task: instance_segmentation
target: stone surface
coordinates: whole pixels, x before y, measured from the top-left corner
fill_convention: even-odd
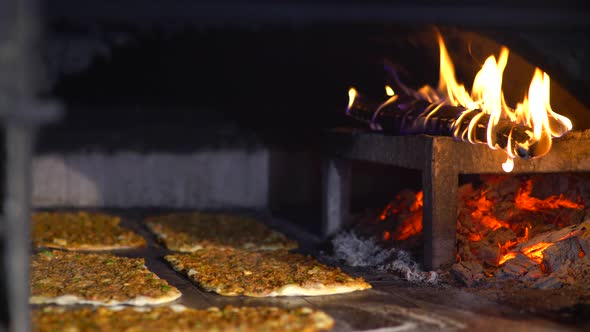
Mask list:
[[[214,209],[219,208],[265,208],[268,203],[268,151],[263,149],[250,151],[236,150],[202,151],[189,154],[180,154],[121,152],[112,154],[100,153],[43,154],[33,159],[33,206],[38,207],[160,207]]]

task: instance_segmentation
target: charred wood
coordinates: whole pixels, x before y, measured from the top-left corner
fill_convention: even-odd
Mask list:
[[[523,254],[517,254],[514,259],[508,260],[504,266],[495,273],[496,278],[501,279],[512,278],[510,279],[532,280],[538,278],[542,276],[542,272],[538,263]]]
[[[525,242],[520,244],[513,252],[520,252],[524,250],[535,246],[541,243],[553,243],[566,240],[570,238],[575,237],[580,235],[590,228],[590,219],[582,223],[562,228],[556,231],[548,232],[540,234]]]
[[[347,112],[348,115],[362,122],[369,124],[372,129],[379,130],[392,135],[407,135],[422,134],[438,136],[447,136],[474,143],[487,143],[487,128],[491,117],[480,109],[469,110],[464,107],[430,103],[429,101],[405,94],[399,94],[392,97],[386,102],[382,104],[366,98],[360,95],[356,95]],[[492,138],[495,144],[502,149],[508,148],[518,157],[527,159],[542,155],[546,152],[545,142],[534,140],[532,128],[514,123],[508,119],[500,119],[495,128],[495,133]],[[476,125],[471,125],[473,120]]]
[[[464,262],[457,263],[453,265],[451,271],[457,280],[463,283],[468,287],[473,287],[485,283],[486,277],[483,268],[479,263],[472,261],[462,261]]]
[[[577,260],[579,255],[579,245],[577,239],[573,238],[569,238],[569,239],[555,243],[543,251],[543,263],[546,268],[549,272],[557,271],[567,262],[571,262]]]

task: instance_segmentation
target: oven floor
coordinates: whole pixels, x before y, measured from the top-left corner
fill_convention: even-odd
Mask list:
[[[451,286],[437,286],[416,284],[408,282],[395,275],[354,270],[341,265],[343,270],[355,276],[362,276],[374,287],[369,290],[338,295],[261,298],[237,297],[226,297],[202,290],[193,284],[184,276],[171,269],[162,257],[168,252],[156,242],[155,238],[143,225],[141,221],[146,213],[152,214],[162,211],[112,211],[122,216],[124,226],[132,229],[144,236],[149,243],[145,249],[117,251],[115,253],[122,256],[145,258],[147,267],[159,276],[178,288],[183,293],[182,297],[175,302],[193,308],[205,308],[213,306],[260,306],[297,307],[304,306],[324,310],[337,321],[333,331],[458,331],[462,330],[493,331],[563,331],[588,330],[589,324],[566,324],[510,306],[499,304],[490,299],[490,289],[486,295]],[[318,250],[310,247],[308,243],[314,243],[309,238],[303,239],[301,234],[283,222],[266,218],[260,218],[294,239],[300,241],[302,252],[320,254]]]

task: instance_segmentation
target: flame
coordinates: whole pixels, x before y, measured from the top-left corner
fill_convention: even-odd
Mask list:
[[[550,104],[550,76],[537,68],[530,84],[528,95],[513,109],[506,104],[502,90],[502,76],[508,60],[509,50],[503,46],[497,59],[494,55],[490,55],[485,61],[481,69],[475,76],[471,93],[468,93],[464,85],[456,81],[454,67],[443,40],[439,34],[438,39],[440,55],[440,74],[438,87],[435,92],[430,86],[425,86],[418,90],[418,94],[423,98],[433,103],[464,107],[468,109],[462,114],[461,118],[476,110],[484,111],[473,117],[467,129],[461,132],[458,125],[454,127],[454,137],[474,143],[485,143],[492,149],[501,148],[495,140],[498,124],[501,119],[507,119],[517,124],[524,125],[532,128],[533,140],[528,145],[520,148],[534,149],[534,156],[541,156],[547,153],[551,147],[552,137],[560,137],[572,128],[572,124],[569,119],[554,112]],[[510,133],[509,142],[506,146],[507,161],[501,166],[505,172],[511,172],[514,165],[513,159],[518,155],[515,147],[511,143],[512,138]],[[475,135],[475,130],[478,122],[486,114],[490,116],[486,131],[487,142],[477,142]],[[430,117],[438,111],[439,107],[435,107],[426,117]],[[456,125],[462,121],[455,121]]]
[[[393,88],[388,85],[385,86],[385,91],[387,96],[391,96],[390,97],[395,95],[395,90],[394,92]]]
[[[466,202],[466,206],[474,209],[470,216],[480,225],[484,225],[486,229],[495,230],[502,227],[509,227],[509,224],[507,222],[497,219],[493,214],[493,208],[494,202],[487,198],[485,190],[477,200],[470,200]]]
[[[515,206],[520,209],[530,211],[534,211],[564,208],[579,209],[585,208],[583,204],[579,204],[567,199],[561,194],[558,196],[553,195],[543,200],[530,196],[533,188],[533,183],[530,179],[525,182],[523,187],[517,192],[515,199]]]
[[[530,237],[548,229],[541,224],[552,223],[552,229],[568,226],[567,220],[563,220],[557,215],[562,215],[560,211],[564,209],[585,209],[583,201],[579,195],[577,201],[566,199],[564,194],[550,196],[544,199],[537,198],[532,196],[534,180],[543,181],[540,177],[525,178],[521,180],[511,193],[499,194],[498,190],[509,188],[511,182],[503,182],[509,177],[487,176],[482,186],[476,189],[471,185],[462,186],[459,192],[458,223],[458,230],[462,238],[470,242],[461,242],[463,250],[460,255],[462,259],[469,259],[470,255],[484,259],[490,251],[480,251],[481,248],[488,248],[495,240],[498,247],[496,259],[486,260],[491,264],[503,264],[507,261],[514,258],[519,254],[523,254],[537,262],[541,262],[543,258],[543,251],[554,243],[545,242],[530,245]],[[568,237],[552,240],[558,243]],[[518,213],[518,211],[530,211],[534,214],[526,213]],[[535,216],[535,220],[528,220],[531,216]],[[557,209],[557,213],[551,211]]]
[[[530,196],[533,188],[533,183],[531,179],[527,179],[515,195],[515,208],[528,211],[537,211],[557,209],[561,208],[580,209],[584,208],[584,204],[579,204],[567,199],[561,194],[558,196],[551,196],[545,199],[541,199]],[[540,242],[530,246],[520,249],[519,251],[528,257],[541,264],[543,257],[543,251],[552,245],[554,243],[544,242]],[[513,258],[519,253],[517,252],[509,252],[501,257],[498,262],[500,265]],[[525,228],[525,236],[518,239],[518,243],[525,243],[528,239],[529,227]],[[504,246],[507,248],[511,246]]]
[[[423,192],[421,191],[416,193],[412,201],[409,205],[404,204],[402,197],[400,195],[396,195],[394,202],[387,204],[387,205],[379,216],[379,220],[384,221],[391,215],[400,215],[400,220],[394,232],[385,231],[382,236],[383,240],[387,240],[392,239],[398,241],[406,240],[413,236],[422,232],[423,226],[422,222],[423,216]]]
[[[348,100],[347,112],[348,114],[348,112],[354,103],[355,100],[358,93],[356,89],[351,87],[348,92],[349,102]]]
[[[500,258],[498,264],[501,265],[505,263],[507,261],[516,257],[518,253],[514,252],[510,252]]]
[[[502,165],[502,169],[507,173],[511,172],[513,169],[514,165],[514,161],[512,157],[508,156],[506,162],[505,161]]]
[[[414,202],[410,205],[409,209],[410,215],[406,218],[402,220],[393,236],[394,240],[399,240],[397,241],[405,240],[416,234],[422,232],[423,226],[422,222],[423,216],[423,191],[419,191],[416,195]]]
[[[555,243],[551,242],[540,242],[520,250],[521,253],[533,260],[539,264],[543,261],[543,251]],[[507,261],[516,257],[520,253],[518,252],[510,252],[505,255],[501,257],[498,263],[500,265],[504,264]]]

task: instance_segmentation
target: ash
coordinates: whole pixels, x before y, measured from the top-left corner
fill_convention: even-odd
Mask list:
[[[355,267],[370,267],[379,271],[399,273],[407,280],[411,282],[436,284],[439,280],[438,273],[434,271],[426,272],[421,270],[418,263],[414,261],[409,253],[403,250],[394,248],[389,249],[385,249],[379,246],[374,238],[361,238],[353,231],[346,231],[338,234],[332,239],[332,243],[334,254],[334,258],[344,261],[347,265]]]

